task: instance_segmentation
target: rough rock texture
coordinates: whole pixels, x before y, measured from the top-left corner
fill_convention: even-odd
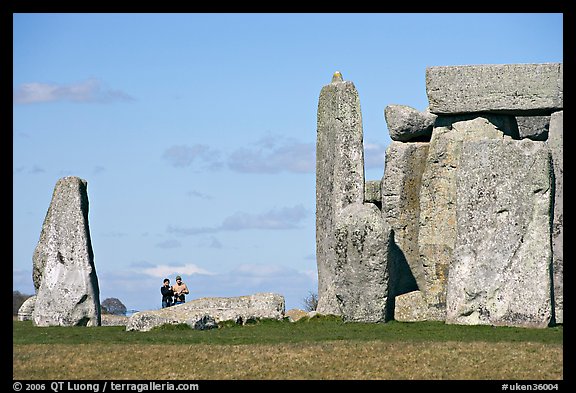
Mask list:
[[[126,326],[128,323],[129,317],[122,315],[102,314],[101,317],[101,326]]]
[[[25,300],[20,307],[18,311],[18,316],[17,316],[19,321],[24,321],[31,320],[36,301],[36,296],[34,295]]]
[[[55,187],[50,205],[42,227],[41,235],[33,256],[33,278],[37,297],[33,315],[33,323],[38,326],[58,325],[63,326],[97,326],[101,323],[98,281],[95,268],[88,221],[88,211],[89,207],[86,180],[71,176],[59,179]]]
[[[334,228],[336,223],[334,218],[347,206],[354,203],[364,203],[364,157],[362,119],[358,93],[353,83],[349,81],[343,81],[341,74],[335,73],[332,83],[322,88],[319,99],[317,118],[316,183],[316,235],[317,249],[316,254],[318,270],[318,311],[323,314],[339,314],[339,308],[335,292],[334,281],[336,273],[335,266],[336,261]]]
[[[548,139],[549,132],[550,116],[517,116],[516,119],[518,126],[519,134],[520,138],[527,138],[538,141],[544,141]]]
[[[290,322],[295,322],[303,318],[308,318],[309,314],[305,311],[300,309],[291,309],[285,312],[285,316],[289,319]]]
[[[420,291],[412,291],[395,297],[395,305],[394,320],[402,322],[413,322],[426,321],[428,316],[428,306],[422,292]]]
[[[495,112],[531,115],[548,115],[563,108],[563,63],[543,63],[541,64],[505,64],[431,67],[426,69],[426,90],[429,102],[430,112],[437,114],[450,114],[480,112]]]
[[[515,120],[509,116],[499,115],[484,115],[476,117],[470,116],[439,117],[434,128],[421,182],[420,195],[420,211],[418,237],[419,259],[424,271],[424,287],[420,286],[430,307],[429,320],[444,320],[446,315],[446,286],[457,233],[457,189],[456,176],[460,161],[462,144],[464,140],[503,139],[505,134],[514,134]]]
[[[536,142],[526,139],[518,141],[507,138],[466,140],[461,145],[460,160],[456,173],[457,198],[456,203],[456,235],[452,262],[449,273],[447,297],[447,323],[470,324],[484,324],[529,327],[547,327],[551,316],[551,267],[550,213],[552,189],[551,169],[548,148],[544,142]]]
[[[431,135],[434,123],[437,116],[431,113],[428,108],[422,112],[409,106],[401,105],[388,105],[385,109],[384,113],[390,136],[393,141],[397,141],[406,142],[415,139],[424,139],[429,140]]]
[[[339,308],[339,313],[345,321],[368,322],[384,322],[386,318],[388,297],[388,275],[387,256],[391,241],[389,227],[382,218],[381,212],[374,204],[352,204],[345,208],[336,219],[335,233],[336,241],[336,272],[334,286]]]
[[[382,213],[384,218],[390,225],[394,232],[394,241],[399,251],[396,255],[397,258],[402,259],[407,263],[418,288],[426,288],[422,263],[419,259],[418,239],[420,207],[419,198],[422,177],[428,153],[429,142],[415,142],[403,143],[393,141],[386,150],[386,159],[384,175],[381,182],[382,194]]]
[[[284,318],[285,302],[283,295],[271,293],[259,293],[251,295],[236,297],[225,297],[205,298],[189,301],[185,303],[157,310],[143,311],[133,314],[129,319],[126,330],[148,331],[155,327],[165,324],[181,324],[186,323],[195,329],[202,330],[214,328],[217,323],[223,321],[233,321],[239,324],[243,324],[251,320],[264,319],[276,319],[280,320]]]
[[[550,130],[548,142],[552,157],[554,174],[555,181],[554,186],[554,202],[552,232],[553,270],[553,295],[555,304],[554,315],[555,317],[553,322],[559,323],[563,323],[563,110],[552,114],[550,122]]]
[[[381,202],[382,198],[381,193],[381,181],[372,180],[370,181],[366,181],[365,186],[365,193],[364,202],[372,203],[376,205],[377,207],[381,208]]]

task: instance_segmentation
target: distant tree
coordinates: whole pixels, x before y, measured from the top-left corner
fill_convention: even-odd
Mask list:
[[[26,300],[33,295],[29,295],[23,294],[18,291],[13,291],[13,315],[17,315],[19,309],[24,302]]]
[[[122,315],[126,315],[127,309],[125,305],[117,298],[107,298],[102,302],[101,307],[101,311],[103,314]]]
[[[317,309],[318,301],[318,295],[315,293],[310,291],[308,295],[303,299],[303,302],[304,310],[310,312],[310,311],[314,311]]]

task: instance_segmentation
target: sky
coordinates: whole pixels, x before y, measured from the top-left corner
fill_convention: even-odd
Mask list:
[[[316,117],[320,90],[337,70],[358,88],[363,122],[366,180],[380,180],[384,172],[385,151],[390,142],[384,115],[385,106],[400,103],[423,111],[428,105],[424,75],[428,66],[563,62],[563,15],[559,13],[480,14],[294,13],[219,14],[173,13],[17,13],[13,15],[13,169],[13,290],[33,295],[32,258],[57,180],[66,176],[78,176],[88,182],[89,224],[101,302],[109,297],[119,298],[130,311],[160,309],[162,280],[180,275],[191,290],[187,300],[205,297],[248,295],[264,291],[284,295],[287,309],[304,307],[304,298],[317,291],[318,280],[315,253],[315,181]]]

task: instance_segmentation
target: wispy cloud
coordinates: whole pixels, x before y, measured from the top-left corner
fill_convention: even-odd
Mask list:
[[[27,104],[66,101],[78,103],[109,103],[119,101],[132,101],[135,99],[121,90],[109,89],[103,86],[102,82],[97,79],[93,78],[73,84],[67,85],[51,84],[35,82],[21,84],[13,90],[13,104]]]
[[[181,244],[178,240],[174,239],[170,239],[158,243],[157,242],[156,247],[165,249],[176,248],[180,247],[182,245]]]
[[[209,200],[213,199],[213,197],[212,196],[196,190],[192,190],[186,193],[186,195],[190,197],[192,197]]]
[[[281,172],[306,173],[313,173],[315,170],[315,144],[311,143],[302,143],[290,138],[286,138],[272,135],[268,135],[256,142],[255,147],[247,148],[240,148],[232,152],[229,156],[227,162],[229,168],[233,171],[247,173],[277,173]]]
[[[220,153],[216,150],[202,144],[197,144],[192,146],[180,145],[173,146],[165,150],[162,157],[168,161],[173,167],[185,167],[194,166],[198,169],[207,170],[217,170],[222,168],[223,164],[219,157],[220,157]]]
[[[243,212],[238,212],[224,219],[220,225],[215,227],[190,227],[186,228],[174,226],[169,226],[166,232],[184,236],[219,232],[224,231],[237,231],[254,229],[269,230],[281,230],[298,228],[299,224],[308,214],[308,211],[300,204],[292,207],[275,208],[263,213],[258,214],[254,214]]]

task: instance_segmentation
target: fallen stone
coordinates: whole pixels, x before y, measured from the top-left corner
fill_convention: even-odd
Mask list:
[[[291,309],[287,311],[286,312],[284,316],[288,318],[290,322],[295,322],[303,318],[308,318],[309,315],[308,312],[298,309]]]
[[[428,306],[426,301],[422,292],[418,290],[396,296],[395,303],[394,320],[402,322],[415,322],[426,321],[428,318]]]
[[[36,296],[34,295],[26,299],[19,308],[17,317],[18,321],[23,321],[32,320],[32,316],[36,301]]]
[[[430,112],[437,114],[452,114],[478,112],[491,112],[506,113],[516,115],[550,115],[553,111],[563,110],[563,63],[542,63],[540,64],[500,64],[430,67],[426,69],[426,92],[428,97]]]
[[[225,321],[232,321],[238,324],[244,324],[249,321],[261,319],[273,319],[282,320],[284,316],[285,301],[282,295],[271,293],[258,293],[252,295],[236,297],[221,297],[203,298],[189,301],[185,303],[161,309],[137,312],[130,317],[126,329],[128,331],[148,331],[155,327],[167,324],[186,324],[195,329],[203,330],[216,327],[213,325]]]

